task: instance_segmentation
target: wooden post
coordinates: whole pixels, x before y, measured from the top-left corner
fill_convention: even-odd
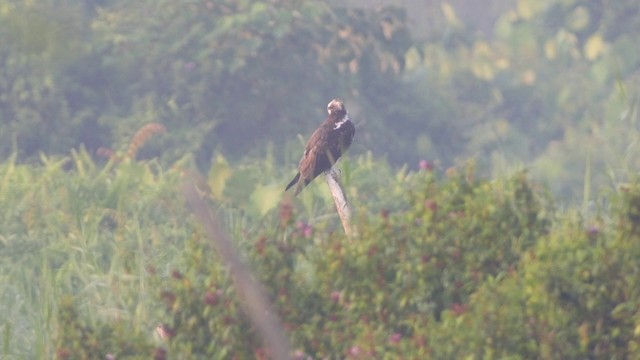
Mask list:
[[[355,231],[351,227],[350,223],[351,215],[351,211],[344,191],[339,181],[338,175],[332,168],[325,173],[326,180],[331,192],[344,229],[346,234],[350,240],[355,236]]]

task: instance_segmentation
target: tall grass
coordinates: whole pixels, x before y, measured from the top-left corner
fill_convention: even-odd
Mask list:
[[[0,164],[0,264],[0,354],[3,359],[45,359],[54,357],[61,329],[56,324],[61,299],[70,298],[77,304],[83,318],[94,324],[108,320],[123,320],[132,326],[131,332],[152,336],[159,317],[157,304],[159,291],[149,280],[151,271],[169,279],[173,270],[185,264],[181,257],[195,228],[179,190],[179,183],[185,174],[192,174],[192,160],[188,156],[166,168],[153,161],[135,161],[135,152],[143,143],[142,135],[138,135],[123,155],[113,151],[107,160],[97,160],[83,149],[74,150],[66,157],[41,156],[38,164],[19,164],[14,156]],[[272,155],[263,160],[247,161],[240,165],[231,166],[220,156],[214,166],[218,171],[224,164],[226,173],[225,179],[219,179],[214,172],[203,178],[202,191],[218,202],[222,219],[241,250],[253,246],[245,241],[252,232],[278,222],[277,206],[283,198],[283,188],[289,174],[277,170]],[[298,218],[306,223],[339,222],[333,215],[331,197],[322,184],[308,188],[300,201],[305,210]],[[371,157],[360,161],[364,171],[369,173],[372,162]]]
[[[53,355],[56,335],[55,316],[59,299],[66,295],[73,296],[89,319],[127,319],[137,331],[152,331],[155,315],[150,304],[155,296],[154,289],[150,289],[145,275],[149,268],[168,269],[175,260],[190,229],[183,224],[187,217],[181,200],[175,190],[180,177],[179,171],[164,172],[155,162],[141,163],[129,161],[99,165],[83,149],[63,158],[51,158],[43,155],[39,166],[17,164],[14,156],[0,165],[0,203],[4,207],[0,214],[0,312],[2,357],[6,359],[49,358]]]

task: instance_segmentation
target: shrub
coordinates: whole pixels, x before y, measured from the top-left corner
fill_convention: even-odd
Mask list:
[[[153,345],[145,334],[133,331],[125,321],[119,320],[108,322],[102,322],[97,325],[87,324],[78,312],[78,306],[71,297],[66,297],[60,301],[58,313],[58,325],[61,330],[57,339],[56,358],[60,360],[119,359],[133,360],[138,359],[146,359],[165,360],[165,351],[160,347]]]
[[[246,245],[247,257],[273,300],[298,352],[316,358],[366,357],[396,354],[400,356],[428,354],[427,340],[432,323],[438,322],[444,310],[464,313],[469,305],[469,297],[486,280],[516,269],[522,253],[535,244],[536,239],[549,231],[550,219],[545,196],[533,188],[522,173],[507,181],[489,182],[475,179],[471,168],[443,180],[428,172],[415,173],[407,178],[409,207],[392,213],[384,212],[372,218],[363,216],[359,222],[359,236],[351,241],[328,224],[304,225],[300,227],[292,221],[296,211],[281,208],[280,226],[262,231]],[[247,356],[265,351],[256,340],[251,325],[240,310],[224,270],[201,241],[193,240],[184,270],[177,270],[161,292],[169,316],[167,324],[175,333],[169,350],[182,354],[215,357],[237,354]]]
[[[472,356],[478,358],[605,359],[619,359],[636,358],[639,354],[638,334],[640,327],[640,293],[636,284],[640,269],[637,263],[640,250],[636,229],[637,219],[637,200],[640,195],[636,184],[617,196],[610,225],[600,218],[590,224],[576,216],[566,215],[548,236],[542,237],[537,244],[524,253],[519,271],[485,283],[471,296],[469,311],[463,315],[449,310],[439,325],[432,329],[433,339],[431,345],[437,358],[464,358]]]

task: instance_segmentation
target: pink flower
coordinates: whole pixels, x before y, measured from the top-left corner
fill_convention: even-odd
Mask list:
[[[451,305],[451,309],[456,316],[460,316],[461,315],[467,311],[467,305],[465,304],[455,303]]]
[[[219,297],[218,293],[216,292],[209,291],[205,294],[205,298],[204,300],[205,304],[209,305],[214,306],[218,303]]]
[[[432,199],[427,199],[424,204],[426,208],[432,211],[432,212],[436,212],[438,207],[438,205],[436,201]]]
[[[433,170],[433,164],[427,160],[420,160],[419,165],[420,170],[431,171]]]
[[[310,238],[313,234],[313,230],[314,230],[312,226],[311,225],[307,225],[304,229],[303,233],[306,238]]]
[[[394,333],[389,337],[389,341],[394,344],[396,344],[400,342],[402,338],[402,334],[398,333]]]
[[[356,357],[358,357],[362,352],[361,348],[357,345],[353,346],[352,346],[349,351],[349,355]]]
[[[306,238],[310,238],[312,235],[314,230],[313,226],[310,225],[304,222],[301,221],[296,224],[297,230]]]
[[[341,295],[340,291],[332,291],[331,296],[332,301],[336,302],[336,303],[340,301]]]
[[[294,353],[294,359],[297,360],[311,360],[312,358],[306,354],[301,350],[296,350]]]

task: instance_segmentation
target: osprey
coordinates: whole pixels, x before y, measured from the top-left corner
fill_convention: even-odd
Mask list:
[[[295,191],[295,195],[299,194],[302,189],[320,174],[330,169],[340,157],[350,146],[355,134],[355,128],[353,124],[350,120],[346,109],[343,103],[340,99],[334,99],[327,105],[328,117],[321,125],[311,136],[307,144],[302,158],[299,164],[299,172],[287,186],[285,191],[296,185]]]

